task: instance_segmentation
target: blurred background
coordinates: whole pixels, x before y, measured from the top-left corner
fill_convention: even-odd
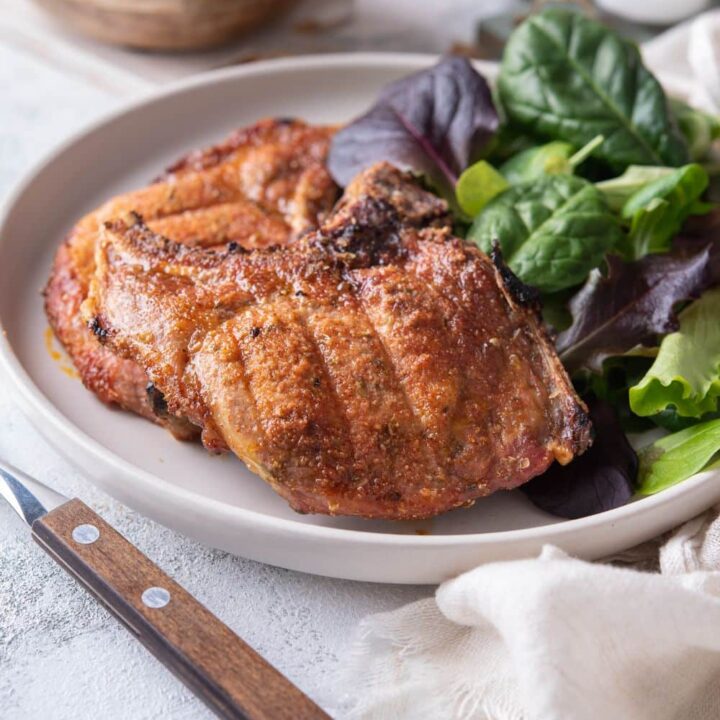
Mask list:
[[[505,38],[522,17],[545,4],[575,4],[641,42],[672,26],[713,6],[713,0],[577,0],[573,3],[514,0],[3,0],[3,12],[0,18],[0,41],[42,56],[57,67],[95,79],[102,71],[130,82],[164,82],[207,69],[271,57],[304,53],[376,50],[443,53],[451,51],[488,59],[499,58]]]

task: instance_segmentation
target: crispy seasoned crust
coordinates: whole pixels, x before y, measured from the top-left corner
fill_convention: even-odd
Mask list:
[[[565,464],[589,445],[591,429],[583,403],[577,398],[533,307],[519,301],[508,275],[476,248],[452,236],[446,206],[396,169],[382,163],[359,176],[323,226],[289,247],[245,253],[199,251],[159,236],[134,215],[109,222],[97,247],[97,270],[84,311],[116,353],[138,363],[162,392],[171,412],[191,418],[210,442],[219,437],[298,511],[397,519],[429,517],[505,488],[516,487],[543,471],[555,460]]]
[[[87,295],[88,286],[95,269],[94,253],[101,223],[131,210],[142,214],[150,228],[185,245],[206,248],[225,246],[246,249],[284,244],[313,227],[330,211],[338,192],[323,164],[333,128],[313,127],[296,120],[265,120],[235,133],[222,144],[191,154],[177,163],[149,187],[114,198],[78,222],[59,249],[45,291],[45,310],[55,333],[68,352],[86,386],[104,402],[115,404],[166,426],[177,436],[185,439],[197,435],[197,428],[184,419],[166,411],[160,390],[149,386],[146,374],[134,361],[120,358],[102,345],[102,331],[91,332],[81,317],[80,307]]]

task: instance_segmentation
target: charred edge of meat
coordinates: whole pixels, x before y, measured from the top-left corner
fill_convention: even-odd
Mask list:
[[[415,218],[410,218],[410,224],[419,228],[430,227],[452,226],[453,218],[449,205],[447,201],[437,196],[437,191],[423,174],[416,174],[411,172],[407,172],[403,174],[408,180],[428,193],[428,198],[432,200],[422,204],[422,210],[419,216]]]
[[[572,414],[567,423],[568,431],[568,435],[571,442],[571,449],[574,457],[581,455],[592,446],[595,436],[595,429],[585,404],[582,402],[575,402],[572,409]]]
[[[94,316],[88,323],[88,327],[92,333],[96,336],[101,343],[105,342],[109,334],[109,330],[103,326],[103,324],[99,316]]]
[[[157,389],[153,382],[149,382],[146,387],[146,393],[150,407],[155,414],[160,417],[168,417],[168,405],[163,393]]]
[[[166,236],[153,232],[138,212],[131,210],[124,217],[104,222],[104,227],[110,231],[122,235],[135,246],[143,246],[143,242],[150,242],[155,249],[174,259],[182,258],[183,256],[192,254],[196,249],[177,242]],[[218,256],[218,252],[205,250],[202,255],[207,259]]]
[[[127,211],[123,217],[107,220],[102,223],[104,228],[112,232],[118,232],[123,230],[139,228],[142,229],[149,230],[141,214],[134,210]]]
[[[318,236],[318,242],[322,247],[340,255],[341,263],[351,268],[364,268],[387,264],[405,255],[407,251],[402,244],[400,236],[400,222],[396,208],[384,199],[367,197],[347,208],[349,220],[338,227],[326,226]]]
[[[536,311],[539,315],[541,308],[541,303],[540,294],[537,289],[522,282],[505,263],[503,257],[501,249],[497,240],[494,241],[490,256],[502,279],[505,286],[514,299],[521,305],[529,307]]]
[[[227,254],[248,254],[249,250],[241,245],[241,244],[235,241],[232,241],[227,244]]]

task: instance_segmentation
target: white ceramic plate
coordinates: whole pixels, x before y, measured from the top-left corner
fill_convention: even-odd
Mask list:
[[[168,433],[136,417],[104,407],[51,357],[45,346],[47,324],[38,290],[44,285],[55,249],[76,219],[115,193],[142,186],[183,153],[218,140],[233,129],[268,115],[297,116],[318,123],[344,121],[367,108],[384,83],[434,62],[435,58],[425,56],[362,54],[279,60],[220,71],[187,81],[119,112],[69,141],[32,172],[8,203],[0,229],[0,367],[29,417],[55,446],[112,495],[149,516],[203,542],[260,561],[322,575],[379,582],[435,583],[485,561],[523,557],[537,553],[544,543],[554,543],[579,556],[595,559],[649,538],[698,513],[720,499],[719,473],[705,473],[661,494],[600,515],[563,523],[535,508],[519,492],[499,493],[469,509],[451,512],[432,521],[399,523],[298,515],[234,457],[211,457],[197,445],[176,442]]]

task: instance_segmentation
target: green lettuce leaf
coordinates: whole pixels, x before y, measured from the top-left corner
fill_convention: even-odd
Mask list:
[[[650,495],[666,489],[686,479],[705,468],[720,450],[720,419],[703,423],[664,437],[639,452],[640,462],[639,481],[637,491],[639,495]]]
[[[662,340],[657,358],[644,378],[629,391],[630,405],[633,412],[641,416],[655,415],[671,406],[675,407],[680,416],[697,417],[717,409],[720,392],[720,287],[707,292],[680,314],[680,329],[668,335]]]
[[[456,186],[456,196],[459,207],[470,218],[475,217],[485,206],[492,199],[510,187],[509,183],[488,161],[480,160],[462,172]]]
[[[663,166],[651,166],[629,165],[623,174],[613,178],[595,183],[596,187],[604,194],[609,205],[614,211],[620,211],[631,196],[652,182],[675,172],[674,168]]]
[[[630,223],[630,231],[619,248],[628,259],[637,259],[651,253],[664,252],[669,249],[672,239],[678,232],[688,215],[706,212],[708,208],[698,201],[708,185],[709,179],[706,171],[699,164],[689,164],[651,182],[640,189],[629,198],[623,207],[621,213],[622,217]]]

